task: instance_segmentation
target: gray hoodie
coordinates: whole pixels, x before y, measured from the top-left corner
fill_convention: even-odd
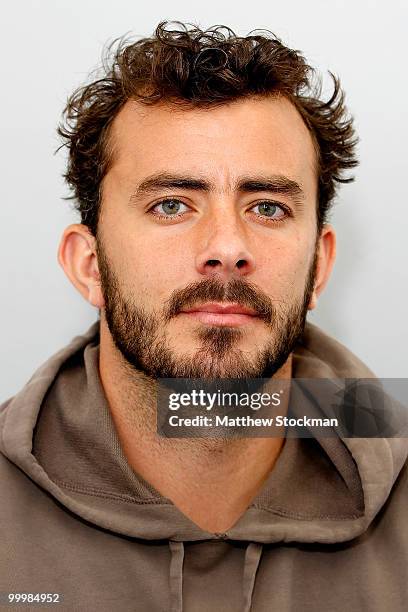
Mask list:
[[[408,607],[408,556],[407,469],[408,441],[404,439],[287,439],[271,474],[244,514],[227,533],[212,533],[202,530],[131,469],[122,452],[99,376],[99,323],[97,323],[46,362],[17,395],[0,406],[0,606],[5,607],[9,593],[51,594],[60,600],[46,607],[74,611],[200,612],[327,611],[405,611]],[[303,340],[294,351],[293,376],[300,378],[367,378],[373,375],[351,352],[311,324],[307,324]],[[46,606],[32,602],[23,604],[20,609],[43,610]]]

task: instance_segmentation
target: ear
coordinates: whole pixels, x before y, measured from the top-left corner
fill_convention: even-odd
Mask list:
[[[314,289],[309,304],[308,309],[311,310],[316,307],[318,298],[328,282],[334,263],[336,255],[336,237],[334,229],[330,224],[324,224],[319,238],[318,247],[318,256]]]
[[[58,251],[58,261],[68,278],[85,299],[94,306],[100,309],[104,307],[104,303],[100,283],[100,277],[96,252],[96,239],[85,225],[79,224],[72,224],[66,228],[62,236]]]

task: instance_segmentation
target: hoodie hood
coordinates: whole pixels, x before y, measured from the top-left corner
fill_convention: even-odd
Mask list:
[[[95,322],[84,335],[79,336],[40,367],[21,391],[3,405],[0,414],[0,451],[37,483],[73,512],[97,525],[131,537],[196,541],[221,536],[202,530],[130,468],[122,451],[98,373],[99,345],[99,322]],[[384,503],[408,454],[408,443],[406,439],[388,438],[346,439],[327,438],[318,440],[288,438],[271,474],[247,511],[223,537],[260,542],[339,542],[354,538],[365,531]],[[372,372],[347,349],[308,322],[302,342],[294,351],[293,376],[299,378],[373,378]],[[326,491],[319,495],[319,487],[323,483]],[[312,472],[314,487],[310,489]],[[138,518],[135,522],[136,505]]]
[[[182,610],[183,543],[222,539],[246,542],[243,582],[245,610],[250,609],[256,573],[265,543],[289,542],[330,544],[348,541],[365,532],[385,502],[408,454],[408,440],[395,438],[345,439],[336,438],[314,439],[287,439],[272,471],[260,491],[246,511],[227,533],[219,534],[204,531],[178,510],[170,500],[164,497],[130,468],[122,451],[99,376],[99,322],[95,322],[85,335],[79,336],[40,367],[23,389],[0,408],[0,451],[32,480],[72,513],[94,525],[125,536],[150,540],[168,540],[171,552],[170,577],[172,610]],[[293,374],[294,378],[372,378],[372,372],[347,349],[308,322],[302,341],[294,351]]]

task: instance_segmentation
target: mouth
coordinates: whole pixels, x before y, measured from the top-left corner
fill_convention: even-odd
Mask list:
[[[258,315],[256,311],[250,308],[234,303],[225,304],[221,303],[205,303],[207,304],[197,305],[183,310],[179,313],[207,325],[225,326],[232,327],[239,327],[253,322],[258,319]]]

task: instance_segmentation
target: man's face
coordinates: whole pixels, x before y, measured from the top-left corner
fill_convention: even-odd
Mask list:
[[[211,109],[178,108],[167,104],[144,106],[136,102],[127,102],[112,125],[113,163],[104,180],[97,241],[105,317],[114,342],[129,363],[154,377],[257,377],[272,375],[285,363],[303,329],[314,281],[316,246],[316,204],[317,192],[316,155],[309,133],[296,109],[284,98],[260,98],[243,100]]]

